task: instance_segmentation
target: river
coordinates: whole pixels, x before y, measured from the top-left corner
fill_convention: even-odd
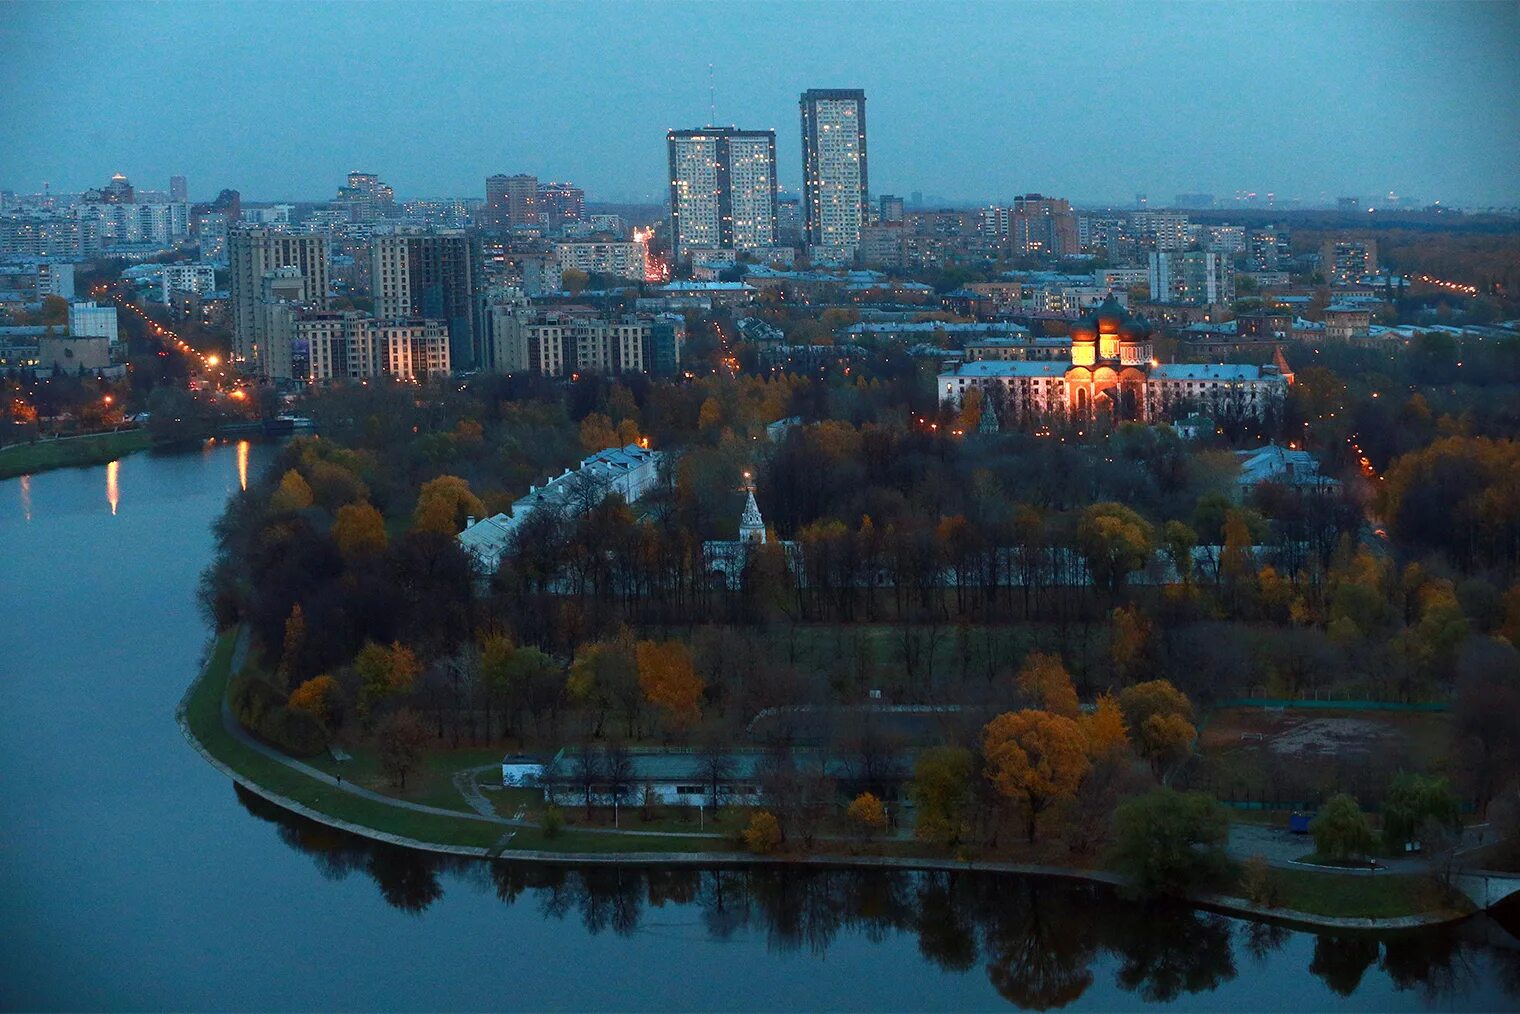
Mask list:
[[[1302,932],[1208,913],[1140,907],[1093,885],[973,875],[835,871],[649,871],[449,860],[370,844],[290,815],[236,789],[183,742],[173,711],[208,642],[194,589],[213,547],[210,526],[246,474],[268,462],[269,447],[223,444],[171,455],[139,454],[113,464],[0,482],[0,787],[5,817],[0,826],[0,1004],[6,1008],[345,1009],[1000,1009],[1011,1005],[1106,1010],[1158,1005],[1187,1009],[1499,1010],[1520,1006],[1520,947],[1498,923],[1480,917],[1453,929],[1379,936]]]

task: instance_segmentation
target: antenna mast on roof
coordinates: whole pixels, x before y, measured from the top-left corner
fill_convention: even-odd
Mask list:
[[[715,94],[714,71],[714,65],[709,63],[708,71],[710,108],[709,111],[709,126],[717,126],[715,110]]]

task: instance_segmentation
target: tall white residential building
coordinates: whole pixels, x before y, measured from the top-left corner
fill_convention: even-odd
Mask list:
[[[290,349],[270,349],[266,303],[288,301],[319,310],[327,308],[330,261],[327,237],[321,234],[280,232],[263,228],[235,228],[229,233],[229,292],[232,314],[234,363],[247,370],[275,379],[289,378]]]
[[[1211,251],[1192,250],[1188,251],[1150,251],[1148,278],[1151,302],[1205,305],[1226,304],[1234,301],[1234,268],[1227,255]]]
[[[106,337],[113,343],[118,342],[118,314],[117,307],[113,305],[98,305],[92,301],[79,301],[69,303],[68,320],[69,336],[74,337]]]
[[[215,269],[213,265],[201,263],[164,264],[159,273],[161,301],[166,303],[170,301],[172,291],[192,292],[200,294],[215,290]]]
[[[182,203],[119,203],[90,201],[75,205],[72,212],[79,224],[81,252],[92,254],[122,244],[153,244],[169,247],[189,234],[189,205]]]
[[[590,274],[596,273],[609,274],[632,280],[641,280],[645,277],[646,244],[640,241],[584,242],[555,243],[556,259],[561,272],[572,269],[580,270]]]
[[[816,260],[851,260],[860,244],[862,227],[869,221],[869,195],[864,91],[859,89],[811,89],[801,95],[801,108],[806,227],[806,241]]]
[[[671,237],[674,260],[687,262],[692,248],[750,250],[774,246],[776,239],[776,198],[775,133],[726,127],[711,127],[694,130],[672,130],[667,133],[670,174]]]

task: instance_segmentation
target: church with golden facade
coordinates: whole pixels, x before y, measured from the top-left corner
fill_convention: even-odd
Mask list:
[[[1073,325],[1068,360],[979,360],[964,363],[936,378],[940,400],[959,406],[969,390],[979,389],[1004,421],[1057,417],[1088,419],[1106,416],[1117,421],[1164,421],[1195,410],[1211,413],[1217,418],[1267,418],[1279,409],[1293,378],[1279,352],[1270,365],[1158,363],[1154,355],[1149,327],[1143,320],[1132,318],[1111,299],[1092,316]]]

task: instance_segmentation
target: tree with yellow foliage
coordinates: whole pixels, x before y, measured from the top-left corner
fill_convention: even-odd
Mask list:
[[[338,510],[333,529],[333,535],[341,555],[350,562],[383,554],[388,546],[388,538],[383,517],[377,509],[367,502],[343,505]]]
[[[1001,714],[984,726],[982,740],[987,778],[1001,795],[1024,805],[1028,841],[1035,841],[1039,815],[1054,805],[1073,796],[1091,767],[1085,738],[1076,721],[1067,717],[1033,709]]]
[[[669,726],[676,732],[685,731],[701,718],[701,699],[706,685],[696,672],[687,646],[679,640],[663,641],[639,641],[635,649],[640,685],[648,701],[663,714]]]
[[[278,513],[294,513],[309,508],[313,505],[314,499],[311,488],[299,471],[292,469],[285,471],[277,488],[271,496],[269,503],[271,511]]]
[[[888,820],[885,807],[875,795],[869,792],[864,792],[857,796],[849,805],[846,812],[847,818],[863,837],[870,837],[886,828]]]
[[[583,448],[591,454],[616,446],[622,446],[617,429],[609,417],[601,413],[590,413],[582,420],[579,430],[579,436]]]
[[[780,824],[776,817],[768,811],[761,810],[753,814],[748,825],[742,833],[742,837],[749,851],[760,855],[772,853],[780,844],[782,839]]]
[[[1110,693],[1099,696],[1094,711],[1079,718],[1079,723],[1086,741],[1088,756],[1096,763],[1121,757],[1130,747],[1129,735],[1119,703]]]
[[[424,483],[420,491],[412,523],[413,529],[451,536],[461,531],[468,516],[482,517],[486,513],[482,501],[473,494],[467,481],[457,476],[444,475]]]
[[[1044,710],[1070,718],[1076,718],[1080,710],[1078,698],[1071,678],[1059,656],[1042,652],[1031,652],[1025,657],[1017,678],[1018,687],[1028,698]]]
[[[308,712],[318,719],[329,730],[335,725],[339,715],[339,702],[341,698],[341,691],[336,680],[328,675],[320,675],[304,682],[291,693],[286,704],[290,708]]]
[[[1189,700],[1167,680],[1154,680],[1137,684],[1122,691],[1118,700],[1124,719],[1134,736],[1137,751],[1150,762],[1153,773],[1159,778],[1166,765],[1187,755],[1196,736],[1196,729],[1192,723],[1193,709]]]
[[[359,715],[367,721],[377,703],[390,697],[410,691],[421,671],[420,663],[410,648],[397,642],[388,647],[368,641],[355,659],[354,668],[360,680],[358,707]]]

